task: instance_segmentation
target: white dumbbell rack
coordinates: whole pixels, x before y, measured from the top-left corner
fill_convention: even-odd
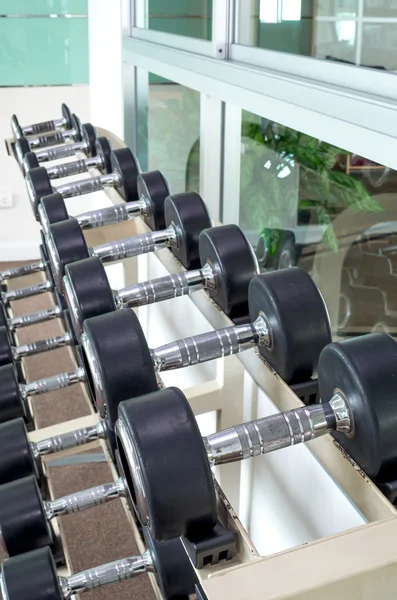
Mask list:
[[[284,450],[240,464],[226,465],[217,471],[220,519],[237,533],[239,553],[234,560],[196,571],[207,600],[268,600],[290,598],[319,600],[333,598],[353,600],[386,597],[394,592],[397,582],[396,510],[365,475],[339,447],[331,436],[327,435],[301,446]],[[183,389],[197,415],[216,411],[216,429],[222,429],[257,416],[299,407],[301,402],[288,386],[264,363],[255,350],[248,350],[239,355],[162,375],[163,385],[177,385]],[[230,321],[209,298],[203,290],[189,296],[136,309],[151,347],[185,336],[231,325]],[[167,249],[124,262],[124,286],[184,269]],[[130,222],[86,232],[87,242],[92,245],[149,231],[142,220],[138,218]],[[96,422],[98,417],[91,411],[92,415],[36,431],[31,434],[32,440]],[[126,145],[109,132],[98,128],[98,134],[110,138],[114,148]],[[118,203],[123,200],[115,189],[107,189],[106,194],[109,202]],[[142,547],[134,521],[130,518],[132,531]],[[263,491],[258,507],[258,485],[262,485]],[[154,582],[157,597],[159,592]]]

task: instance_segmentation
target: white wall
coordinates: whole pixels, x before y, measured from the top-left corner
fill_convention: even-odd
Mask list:
[[[13,207],[6,209],[0,209],[0,261],[17,260],[24,260],[38,257],[38,246],[40,242],[39,227],[33,216],[27,195],[24,180],[14,158],[8,156],[4,145],[1,140],[0,147],[0,191],[11,191],[13,195]],[[64,101],[84,122],[89,121],[89,89],[87,85],[75,86],[0,88],[0,138],[3,140],[11,135],[10,124],[11,114],[16,113],[22,125],[61,116],[61,105]]]
[[[89,28],[89,53],[90,101],[91,117],[93,124],[109,130],[123,140],[124,134],[122,79],[122,39],[121,16],[121,0],[88,0]]]

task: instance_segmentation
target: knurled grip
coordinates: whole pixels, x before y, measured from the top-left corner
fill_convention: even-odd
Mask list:
[[[97,246],[93,250],[93,255],[97,256],[104,262],[112,262],[152,252],[168,245],[167,240],[168,240],[167,236],[163,236],[161,241],[156,231],[151,233],[147,233],[132,237]]]
[[[88,178],[80,181],[72,182],[63,186],[58,186],[57,191],[65,198],[78,196],[104,190],[106,186],[103,180],[103,176],[98,176],[96,177]]]
[[[105,438],[105,429],[101,421],[95,426],[83,428],[48,438],[35,443],[35,449],[38,455],[42,456],[57,453],[66,450],[85,445],[97,440]]]
[[[50,121],[46,121],[38,123],[33,124],[25,128],[25,126],[23,129],[24,133],[28,135],[37,135],[43,133],[54,131],[56,128],[57,130],[57,126],[54,121],[55,120],[48,120]],[[30,131],[25,131],[28,129]]]
[[[36,154],[37,160],[40,162],[45,162],[65,158],[75,155],[77,151],[84,149],[84,142],[78,142],[70,144],[65,144],[55,148],[50,148],[37,151]]]
[[[71,138],[75,131],[69,130],[71,131],[57,132],[53,132],[38,136],[29,140],[32,148],[38,148],[50,146],[54,146],[63,143]]]
[[[169,299],[189,294],[194,289],[190,281],[186,272],[173,274],[159,278],[150,281],[142,282],[119,291],[118,294],[122,301],[124,307],[135,307],[163,301]]]
[[[78,369],[75,371],[62,373],[46,378],[27,383],[20,386],[23,397],[43,394],[65,388],[73,384],[80,382],[84,380],[85,374],[83,369]]]
[[[65,334],[48,338],[43,340],[39,340],[21,345],[15,348],[13,353],[15,359],[19,359],[23,357],[30,356],[42,353],[60,348],[71,344],[71,337],[69,333],[65,333]]]
[[[47,502],[45,506],[47,517],[51,518],[55,516],[62,516],[67,514],[71,514],[105,504],[125,494],[125,487],[122,478],[114,482],[103,484],[78,492],[67,495],[52,501]]]
[[[59,307],[52,308],[25,315],[14,317],[8,321],[8,325],[11,330],[13,330],[35,324],[37,324],[51,320],[56,318],[61,315],[62,311]]]
[[[37,295],[44,293],[53,289],[53,285],[50,281],[46,281],[35,285],[8,291],[1,294],[1,298],[3,302],[7,303],[13,301]]]
[[[50,179],[56,179],[75,175],[87,172],[88,170],[84,158],[76,161],[71,162],[63,163],[47,169],[47,173]]]
[[[41,262],[25,265],[20,267],[10,268],[0,272],[0,282],[6,280],[42,271],[45,269],[44,263],[40,261]]]
[[[88,213],[78,216],[79,221],[85,229],[91,229],[96,228],[129,220],[131,216],[131,212],[127,204],[121,204],[92,211]]]
[[[310,411],[303,407],[297,409],[255,420],[255,421],[235,426],[234,428],[239,438],[241,445],[243,459],[274,451],[282,448],[291,446],[309,441],[315,437],[313,432],[312,423],[310,416]]]
[[[177,340],[168,344],[158,347],[151,351],[153,363],[157,372],[171,369],[180,368],[202,363],[229,355],[236,354],[245,349],[250,348],[257,344],[258,338],[258,334],[254,324],[246,324],[217,330],[198,335]]]

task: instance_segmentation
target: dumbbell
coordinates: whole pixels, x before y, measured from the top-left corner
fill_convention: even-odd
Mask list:
[[[128,220],[138,215],[142,217],[147,225],[154,230],[161,229],[165,227],[164,214],[164,201],[169,192],[168,185],[160,171],[153,171],[140,174],[137,181],[137,189],[139,200],[124,203],[83,213],[75,217],[82,230],[97,228]],[[42,199],[39,208],[39,214],[44,234],[43,243],[40,247],[42,256],[39,262],[5,270],[0,272],[0,283],[6,280],[31,274],[37,272],[46,271],[48,267],[48,257],[44,245],[50,233],[50,225],[68,219],[69,215],[63,199],[57,194],[53,194]],[[18,298],[10,298],[14,300]]]
[[[100,415],[105,421],[109,431],[114,432],[118,405],[122,400],[150,392],[158,388],[156,374],[162,371],[197,364],[255,347],[270,365],[289,383],[306,381],[315,374],[319,352],[331,340],[328,316],[323,300],[310,276],[302,270],[296,268],[253,276],[249,288],[249,306],[252,323],[227,328],[184,339],[150,350],[137,317],[133,311],[125,309],[91,318],[85,321],[81,341],[83,347],[76,347],[76,354],[80,358],[78,368],[73,372],[60,374],[35,382],[19,384],[13,364],[0,367],[0,423],[19,417],[26,418],[26,398],[30,395],[35,395],[59,389],[84,381]]]
[[[132,478],[129,482],[134,491],[135,509],[142,524],[148,527],[151,535],[158,541],[184,535],[194,539],[198,533],[202,536],[213,528],[217,519],[216,497],[211,467],[242,460],[308,441],[331,432],[363,470],[371,477],[381,481],[396,472],[397,452],[395,425],[397,412],[395,375],[397,367],[397,344],[393,339],[382,332],[328,345],[324,348],[320,356],[318,370],[321,403],[303,407],[238,425],[202,438],[193,413],[186,398],[178,388],[169,388],[122,402],[119,407],[119,419],[116,424],[116,439],[120,457]]]
[[[255,347],[270,366],[288,383],[306,382],[316,373],[318,357],[323,347],[331,341],[329,319],[323,299],[310,276],[298,267],[285,270],[270,272],[252,277],[249,287],[249,311],[252,322],[213,331],[175,341],[153,349],[149,348],[137,316],[130,309],[122,309],[85,320],[81,340],[83,360],[87,376],[86,380],[100,416],[107,420],[112,430],[117,419],[117,406],[124,399],[157,390],[157,375],[163,371],[190,366],[241,352]]]
[[[165,229],[155,231],[103,244],[92,248],[88,248],[81,228],[77,220],[73,218],[51,225],[47,239],[47,249],[53,277],[58,290],[62,293],[62,279],[66,265],[95,255],[102,263],[110,263],[168,247],[186,269],[199,267],[198,240],[200,232],[212,225],[207,209],[201,197],[195,192],[191,192],[169,195],[168,187],[163,177],[157,171],[158,189],[154,184],[155,194],[151,193],[147,196],[152,199],[153,205],[160,206],[164,211]],[[87,279],[86,284],[92,289],[96,288],[96,276]]]
[[[74,430],[35,442],[31,442],[23,418],[18,418],[0,424],[0,446],[3,450],[0,454],[0,485],[29,476],[34,476],[41,489],[45,489],[45,479],[43,471],[41,457],[50,455],[79,447],[101,439],[111,443],[107,444],[113,456],[114,440],[109,439],[106,423],[101,420],[90,426]]]
[[[68,129],[72,128],[72,114],[67,105],[63,103],[61,107],[62,116],[48,121],[35,123],[23,126],[20,125],[17,116],[14,114],[11,119],[11,128],[15,141],[24,136],[37,135],[43,133]]]
[[[87,172],[90,168],[95,168],[99,170],[103,173],[108,173],[111,171],[110,160],[111,146],[109,141],[104,137],[98,137],[86,143],[84,149],[78,150],[85,154],[88,158],[58,164],[51,167],[45,167],[50,180],[71,176]],[[41,166],[36,153],[29,152],[23,157],[22,170],[25,176],[30,170]],[[83,124],[83,141],[84,139],[84,130],[86,126]],[[95,129],[93,133],[95,136]]]
[[[98,176],[71,182],[53,188],[47,170],[43,167],[32,169],[27,173],[25,180],[29,197],[34,215],[38,220],[38,207],[42,197],[57,193],[63,198],[69,198],[103,190],[109,187],[117,188],[125,200],[129,201],[138,199],[137,184],[137,180],[140,170],[137,160],[128,148],[121,148],[110,152],[110,170],[106,173]]]
[[[25,137],[20,137],[15,143],[15,152],[18,153],[18,161],[19,163],[20,156],[18,148],[24,150],[29,148],[29,151],[41,148],[46,148],[50,146],[56,146],[59,144],[64,144],[70,142],[81,142],[81,122],[75,114],[72,114],[71,119],[70,128],[68,129],[45,133],[41,135]]]
[[[21,138],[15,142],[14,152],[16,159],[23,174],[26,175],[35,162],[41,163],[65,158],[74,156],[78,152],[84,153],[88,157],[95,156],[96,151],[95,142],[97,138],[97,134],[94,126],[89,123],[81,124],[80,120],[73,114],[74,130],[78,132],[74,135],[74,141],[70,143],[33,150],[27,138]]]
[[[70,264],[66,266],[63,280],[64,298],[69,309],[71,322],[76,338],[80,339],[83,322],[89,318],[126,307],[131,308],[165,300],[192,293],[202,289],[207,290],[210,296],[219,307],[233,319],[246,317],[248,313],[248,286],[252,277],[259,272],[257,261],[252,247],[239,227],[235,225],[225,225],[204,230],[200,233],[198,246],[201,268],[163,277],[117,290],[111,290],[103,264],[98,258],[93,257]],[[96,281],[96,287],[86,284],[92,279]]]
[[[75,286],[72,290],[70,277],[65,289],[70,297],[70,316],[74,315],[72,323],[73,330],[57,336],[16,346],[5,327],[0,327],[0,366],[26,357],[53,350],[65,346],[75,345],[80,337],[84,320],[97,315],[95,311],[83,310],[92,307],[104,306],[108,299],[114,296],[113,311],[124,306],[133,307],[163,300],[190,293],[204,288],[209,290],[210,295],[227,314],[236,318],[244,318],[248,313],[248,286],[251,279],[259,270],[253,250],[240,228],[234,224],[205,230],[201,233],[199,239],[199,251],[202,268],[158,279],[113,292],[108,284],[106,289],[101,285],[96,288],[88,289],[86,283],[96,268],[102,281],[107,282],[106,272],[101,262],[94,258],[71,264],[80,266],[78,271],[80,275],[78,282],[83,286],[82,303],[74,304],[74,300],[80,297]],[[86,271],[82,273],[80,262]],[[95,261],[93,266],[89,261]]]
[[[50,548],[45,547],[3,561],[0,583],[4,599],[11,600],[67,600],[79,594],[138,576],[143,573],[154,573],[163,598],[167,600],[189,600],[189,596],[194,593],[197,579],[182,543],[179,539],[157,544],[145,530],[144,533],[147,549],[142,555],[124,558],[65,577],[58,576],[54,559]]]

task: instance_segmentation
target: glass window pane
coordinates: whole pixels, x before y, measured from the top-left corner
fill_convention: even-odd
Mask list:
[[[397,71],[397,0],[360,0],[363,4],[363,18],[358,9],[358,0],[248,0],[241,12],[237,30],[237,43],[247,45],[304,56],[311,56],[336,62],[342,62],[354,65],[391,71]],[[383,22],[371,22],[370,18],[383,19]]]
[[[396,18],[397,14],[397,0],[363,0],[364,5],[363,8],[364,17],[387,18]]]
[[[212,0],[201,0],[199,3],[194,0],[166,0],[147,0],[148,19],[148,29],[174,34],[207,40],[210,40],[212,36]]]
[[[1,0],[1,13],[7,15],[35,15],[40,14],[44,15],[55,14],[81,14],[86,15],[88,11],[87,0]]]
[[[240,200],[239,223],[255,248],[262,270],[274,270],[298,265],[311,273],[322,292],[329,309],[335,337],[346,337],[381,329],[397,335],[397,172],[348,151],[261,117],[244,112],[242,124]]]
[[[199,192],[199,157],[200,147],[199,143],[200,127],[200,94],[191,89],[149,73],[147,125],[140,133],[140,138],[138,156],[143,165],[147,165],[149,170],[158,169],[164,174],[170,184],[173,193],[195,190]]]

